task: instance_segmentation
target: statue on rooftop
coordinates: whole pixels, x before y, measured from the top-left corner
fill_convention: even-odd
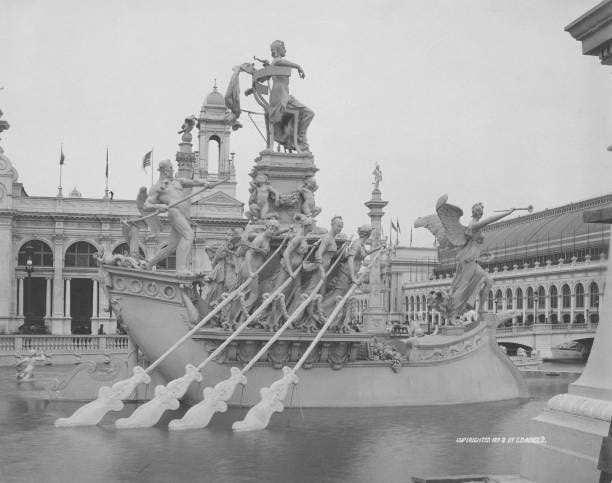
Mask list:
[[[197,123],[197,119],[193,114],[185,119],[180,129],[176,134],[182,134],[181,140],[184,142],[191,142],[192,138],[191,132]]]
[[[484,208],[482,203],[475,203],[472,208],[472,219],[468,226],[463,226],[459,221],[463,213],[462,209],[447,203],[448,195],[443,195],[438,200],[436,206],[436,214],[419,218],[415,221],[414,226],[427,228],[435,237],[440,248],[456,249],[457,266],[455,275],[449,291],[445,293],[439,292],[432,293],[428,298],[433,307],[441,312],[445,318],[451,321],[460,316],[466,311],[467,305],[477,294],[479,302],[479,316],[481,319],[485,308],[487,296],[494,282],[478,263],[481,253],[481,246],[484,241],[483,228],[490,224],[498,221],[520,209],[512,208],[483,219]],[[524,209],[531,210],[532,206]]]

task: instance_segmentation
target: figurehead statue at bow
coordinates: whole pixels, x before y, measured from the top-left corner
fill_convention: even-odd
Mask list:
[[[436,206],[436,214],[423,217],[416,220],[414,226],[427,228],[435,237],[440,248],[455,249],[457,264],[455,276],[448,292],[435,292],[430,295],[429,302],[434,308],[442,313],[444,317],[451,321],[461,316],[469,303],[478,295],[479,305],[479,318],[481,318],[485,308],[486,298],[493,284],[492,280],[478,262],[481,257],[481,247],[484,241],[482,230],[485,226],[500,220],[519,209],[512,208],[483,219],[484,207],[482,203],[475,203],[472,208],[472,218],[468,226],[463,226],[459,221],[463,213],[462,209],[447,203],[448,195],[444,195],[438,199]],[[525,210],[532,210],[531,206]]]

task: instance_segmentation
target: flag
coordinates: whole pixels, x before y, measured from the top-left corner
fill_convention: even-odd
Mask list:
[[[151,161],[152,151],[149,151],[144,155],[142,163],[143,169],[149,166],[151,166]]]
[[[108,181],[109,169],[109,157],[108,148],[107,146],[106,155],[106,161],[105,176]]]
[[[400,224],[399,225],[399,220],[397,217],[396,219],[396,229],[398,233],[401,233]]]
[[[396,233],[398,230],[398,229],[394,222],[393,221],[392,219],[391,222],[391,229],[395,231]]]
[[[410,246],[412,246],[413,240],[413,229],[411,226],[410,233]]]
[[[63,151],[63,147],[61,150],[59,165],[64,165],[65,157]]]

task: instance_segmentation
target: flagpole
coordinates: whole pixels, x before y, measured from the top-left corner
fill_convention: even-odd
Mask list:
[[[105,179],[105,193],[104,198],[108,200],[109,195],[108,180],[108,173],[109,165],[108,167],[109,159],[109,155],[108,146],[107,144],[106,151],[106,158]]]
[[[152,146],[151,153],[151,186],[153,186],[154,182],[154,172],[153,155],[153,148]]]
[[[61,143],[60,154],[60,162],[59,181],[58,192],[57,197],[63,197],[62,188],[62,181],[63,155],[63,143]]]

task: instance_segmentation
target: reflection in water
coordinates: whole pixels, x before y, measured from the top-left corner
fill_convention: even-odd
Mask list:
[[[294,482],[305,481],[404,482],[416,474],[518,473],[521,444],[459,444],[456,437],[481,436],[542,436],[527,434],[528,420],[540,412],[546,401],[554,394],[567,391],[567,386],[576,376],[528,375],[528,379],[532,400],[449,406],[392,408],[306,409],[290,409],[274,416],[267,430],[233,434],[230,425],[245,416],[247,408],[230,408],[227,413],[216,415],[208,429],[172,433],[167,430],[169,420],[182,416],[186,408],[167,412],[155,428],[117,431],[112,424],[117,418],[129,416],[136,406],[128,403],[122,412],[109,414],[98,427],[59,429],[53,426],[54,420],[72,413],[81,403],[47,401],[41,398],[45,381],[57,376],[59,368],[37,368],[37,387],[21,387],[14,382],[14,370],[0,368],[0,481],[251,481]]]

